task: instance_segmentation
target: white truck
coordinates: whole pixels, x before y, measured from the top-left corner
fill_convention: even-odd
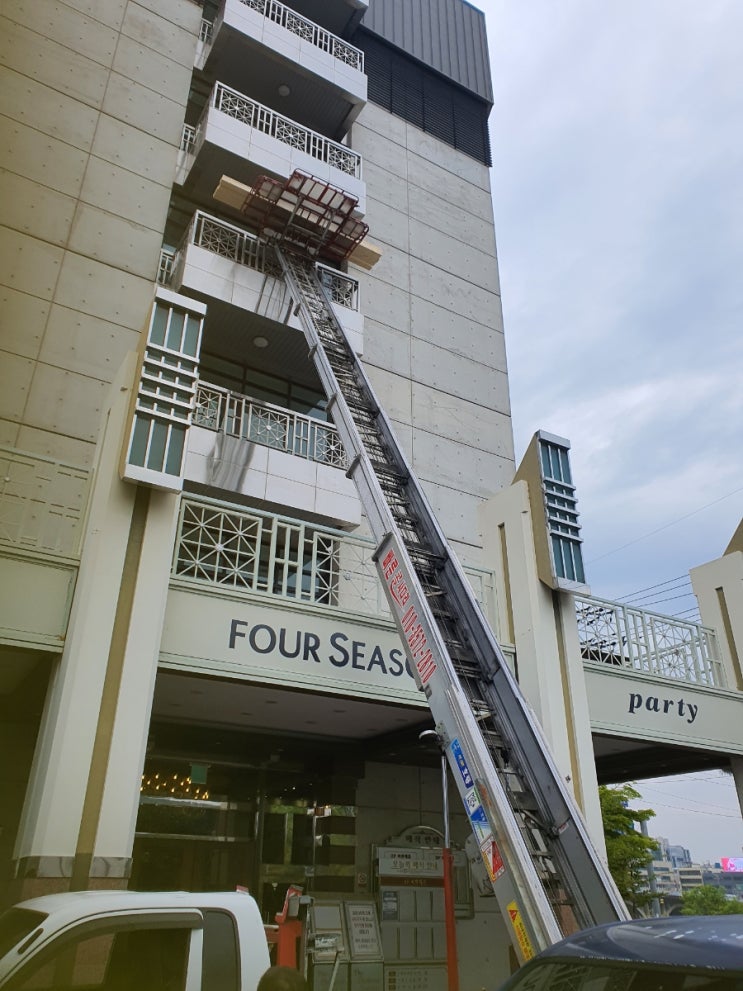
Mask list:
[[[259,979],[270,965],[265,929],[257,906],[251,895],[240,893],[141,892],[108,890],[66,893],[39,897],[15,905],[0,916],[0,990],[5,991],[175,991],[255,991]]]

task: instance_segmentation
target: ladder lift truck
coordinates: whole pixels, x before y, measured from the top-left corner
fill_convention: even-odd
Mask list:
[[[412,663],[415,678],[426,699],[518,959],[521,963],[578,929],[628,918],[626,908],[609,873],[590,842],[582,818],[555,765],[540,727],[521,694],[492,632],[404,454],[358,358],[348,341],[314,268],[317,260],[339,263],[346,259],[370,268],[379,252],[365,240],[369,228],[353,215],[357,199],[319,179],[296,171],[286,182],[262,175],[250,188],[223,176],[214,197],[237,207],[273,250],[298,314],[333,417],[351,464],[346,474],[355,482],[376,546],[375,563],[399,633]]]

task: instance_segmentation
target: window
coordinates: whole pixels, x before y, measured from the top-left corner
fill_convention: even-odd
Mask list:
[[[94,923],[82,925],[70,933],[61,936],[30,962],[7,986],[8,991],[76,991],[84,988],[88,991],[129,991],[135,987],[138,991],[185,991],[190,929],[180,924],[175,928],[156,925],[139,928],[133,920],[100,920]]]

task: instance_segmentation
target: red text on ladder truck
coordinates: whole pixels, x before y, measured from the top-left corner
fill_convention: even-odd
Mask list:
[[[410,598],[410,591],[393,549],[387,552],[382,562],[382,571],[392,599],[395,603],[411,658],[416,668],[422,685],[426,684],[433,674],[437,667],[430,649],[427,645],[427,638],[414,606],[410,605],[404,610]]]

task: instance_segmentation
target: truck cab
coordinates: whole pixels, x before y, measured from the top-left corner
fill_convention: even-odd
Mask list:
[[[109,890],[77,892],[44,896],[20,903],[0,915],[0,989],[13,991],[163,991],[255,991],[259,978],[270,965],[267,940],[258,908],[251,895],[241,893],[141,892]]]

